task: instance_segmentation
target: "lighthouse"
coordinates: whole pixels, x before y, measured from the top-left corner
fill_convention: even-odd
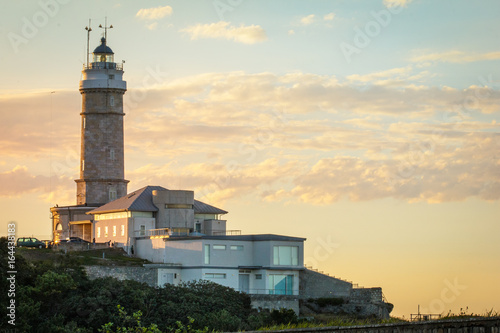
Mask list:
[[[75,237],[90,241],[94,238],[93,218],[87,212],[126,195],[128,180],[124,180],[124,126],[123,97],[127,89],[126,83],[123,79],[123,64],[114,62],[114,53],[107,43],[106,36],[100,40],[100,45],[94,49],[92,60],[84,64],[79,89],[82,97],[81,124],[80,130],[81,134],[79,176],[76,180],[76,205],[51,207],[51,212],[54,242]]]
[[[123,107],[123,96],[126,91],[126,83],[123,79],[123,64],[114,62],[114,53],[108,45],[105,37],[103,37],[100,44],[93,52],[92,62],[85,64],[82,73],[82,79],[79,86],[79,90],[82,96],[81,133],[80,178],[75,180],[77,184],[77,205],[98,206],[114,200],[127,194],[127,186],[128,180],[124,180],[124,139],[123,120],[124,116]]]

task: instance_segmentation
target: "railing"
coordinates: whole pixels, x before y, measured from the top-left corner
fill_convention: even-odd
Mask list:
[[[123,70],[123,63],[105,62],[95,62],[91,63],[85,64],[83,66],[84,69],[108,69]]]
[[[292,290],[272,289],[240,289],[236,291],[238,291],[252,295],[280,295],[291,296],[295,295],[295,296],[299,295],[299,291],[297,290]]]
[[[189,228],[162,228],[160,229],[159,229],[136,230],[134,233],[135,237],[164,237],[164,238],[172,236],[188,236],[190,232]]]
[[[241,235],[241,230],[225,230],[223,231],[214,231],[213,230],[212,235],[217,236],[224,236],[237,235]]]
[[[410,314],[410,321],[426,321],[439,319],[441,318],[441,314],[423,314],[417,313],[419,314]]]

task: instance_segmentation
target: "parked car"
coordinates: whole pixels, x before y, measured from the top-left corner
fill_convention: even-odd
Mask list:
[[[33,247],[43,249],[41,248],[46,248],[46,244],[36,238],[32,237],[22,237],[17,239],[17,246],[20,247]]]
[[[66,242],[71,243],[91,243],[81,238],[77,237],[70,237],[68,241]]]

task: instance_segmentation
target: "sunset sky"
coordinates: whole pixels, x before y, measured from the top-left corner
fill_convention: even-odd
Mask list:
[[[293,0],[108,1],[44,0],[39,1],[4,1],[0,3],[0,185],[1,235],[6,235],[8,221],[17,221],[17,236],[51,237],[50,206],[75,204],[79,162],[81,97],[78,86],[86,56],[87,26],[91,20],[90,49],[98,47],[106,15],[110,28],[107,39],[117,62],[125,61],[125,168],[129,192],[150,184],[172,189],[195,190],[195,198],[229,211],[228,228],[248,233],[271,233],[305,237],[306,264],[364,287],[382,287],[387,300],[395,305],[392,315],[409,317],[418,308],[427,313],[457,312],[468,307],[470,313],[500,310],[500,1],[358,0],[301,1]]]

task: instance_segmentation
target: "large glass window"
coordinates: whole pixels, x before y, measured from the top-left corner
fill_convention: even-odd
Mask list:
[[[204,264],[210,264],[210,245],[208,244],[207,243],[204,247]]]
[[[293,280],[294,276],[292,275],[277,274],[269,275],[269,294],[278,295],[293,295]]]
[[[290,266],[298,266],[298,246],[273,246],[273,265]]]

